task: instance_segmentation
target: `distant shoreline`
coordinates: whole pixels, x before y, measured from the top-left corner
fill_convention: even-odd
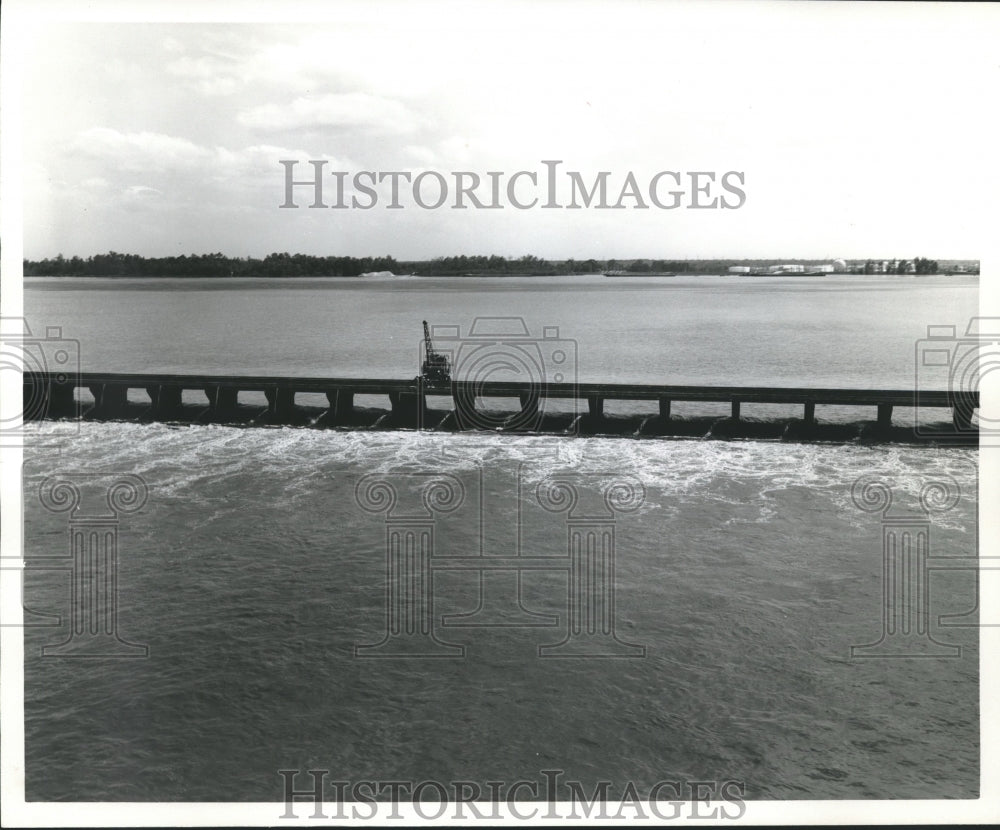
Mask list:
[[[816,274],[778,273],[732,274],[715,272],[642,273],[598,274],[588,272],[560,274],[438,274],[365,276],[315,275],[268,276],[250,274],[229,276],[211,275],[80,274],[33,274],[24,276],[23,280],[138,280],[193,281],[216,280],[224,281],[255,280],[277,283],[302,280],[323,281],[360,281],[373,283],[447,279],[452,280],[504,280],[515,279],[548,280],[584,277],[614,280],[622,279],[727,278],[746,280],[778,279],[823,281],[833,278],[873,278],[895,280],[941,277],[957,278],[972,277],[979,278],[979,272],[939,272],[924,274],[868,274],[848,272]]]
[[[250,277],[280,279],[296,277],[396,279],[406,277],[498,278],[502,277],[535,278],[595,275],[614,277],[659,277],[716,275],[751,276],[859,274],[884,275],[979,274],[980,262],[974,259],[889,258],[885,259],[748,259],[726,258],[679,259],[648,258],[628,259],[545,259],[528,254],[514,259],[496,255],[460,255],[421,260],[398,260],[392,256],[364,257],[271,253],[262,258],[231,257],[218,253],[156,257],[147,257],[113,251],[84,258],[78,256],[23,260],[23,274],[27,277],[168,277],[185,279]]]

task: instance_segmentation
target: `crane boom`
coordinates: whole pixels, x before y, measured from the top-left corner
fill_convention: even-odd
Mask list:
[[[430,331],[427,321],[423,321],[425,356],[422,368],[422,377],[429,381],[437,381],[446,382],[450,381],[450,364],[447,356],[434,352]]]
[[[433,353],[433,347],[429,327],[427,321],[423,320],[423,325],[425,349],[425,355],[428,360]]]

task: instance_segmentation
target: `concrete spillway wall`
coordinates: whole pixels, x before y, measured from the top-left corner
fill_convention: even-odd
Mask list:
[[[696,386],[590,383],[467,382],[433,383],[417,377],[411,380],[384,379],[85,373],[67,374],[26,374],[24,380],[24,419],[63,418],[187,421],[224,423],[237,421],[254,424],[451,430],[500,429],[505,431],[656,435],[684,433],[683,423],[671,415],[673,402],[705,402],[729,404],[730,417],[713,419],[708,433],[718,438],[760,433],[761,437],[809,438],[821,428],[816,416],[817,406],[835,405],[872,408],[875,418],[865,427],[868,434],[893,438],[892,416],[894,408],[950,410],[951,419],[921,433],[919,426],[909,430],[915,438],[975,443],[979,434],[973,419],[979,404],[978,391],[960,394],[944,391]],[[778,404],[802,406],[802,418],[754,428],[742,418],[742,404]],[[656,401],[656,413],[629,424],[605,415],[606,401]],[[518,399],[518,410],[501,415],[479,409],[476,402],[489,399]],[[564,424],[547,412],[548,401],[571,401],[581,411]],[[363,409],[355,405],[357,396],[385,396],[389,405],[385,411]],[[267,406],[249,407],[240,404],[240,394],[262,392]],[[296,395],[325,395],[326,407],[301,406]],[[203,392],[205,403],[196,406],[184,402],[184,392]],[[129,391],[144,391],[147,401],[137,404]],[[444,401],[444,410],[428,406],[428,400]],[[84,402],[78,390],[87,390],[93,402]]]

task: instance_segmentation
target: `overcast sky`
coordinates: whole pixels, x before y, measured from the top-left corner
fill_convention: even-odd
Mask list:
[[[591,3],[421,4],[327,3],[326,19],[273,22],[46,22],[23,35],[24,254],[27,258],[119,251],[153,256],[215,252],[248,257],[283,251],[328,255],[392,255],[401,259],[477,253],[550,257],[977,257],[996,216],[994,111],[1000,98],[997,9],[924,4]],[[406,197],[403,210],[389,210],[387,182],[374,209],[313,209],[302,187],[298,210],[285,210],[283,158],[299,160],[300,179],[311,175],[308,159],[327,159],[326,171],[459,171],[544,172],[542,160],[558,160],[588,181],[606,170],[612,202],[631,170],[643,188],[658,171],[741,171],[746,204],[733,210],[657,209],[583,210],[490,210],[422,209]]]

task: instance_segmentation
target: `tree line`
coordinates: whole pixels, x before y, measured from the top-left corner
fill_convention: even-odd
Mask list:
[[[616,259],[548,260],[531,255],[514,258],[499,256],[450,256],[421,261],[397,260],[391,256],[374,257],[320,256],[302,254],[272,253],[262,258],[230,257],[217,253],[152,258],[112,251],[84,258],[58,256],[35,261],[24,260],[24,276],[121,276],[144,277],[353,277],[372,272],[387,272],[425,276],[493,276],[514,275],[549,276],[611,272],[643,274],[721,274],[734,264],[764,266],[772,261],[719,259],[687,260],[642,259],[620,260]],[[882,260],[855,261],[849,269],[865,273],[920,274],[939,273],[937,261],[918,257],[913,260]],[[787,259],[781,261],[791,263],[811,261]]]
[[[272,253],[262,258],[229,257],[219,253],[152,258],[112,251],[84,258],[59,256],[38,260],[24,260],[24,276],[123,276],[146,277],[354,277],[365,273],[385,271],[423,276],[508,275],[548,276],[626,271],[632,273],[718,273],[733,261],[715,260],[682,261],[657,259],[619,260],[615,259],[547,260],[531,255],[519,257],[460,255],[420,261],[397,260],[390,256],[378,257],[318,256],[302,254]]]
[[[863,267],[863,274],[875,274],[879,273],[896,274],[914,273],[919,274],[935,274],[939,273],[938,261],[917,257],[912,261],[904,259],[895,259],[887,261],[879,261],[867,260]]]
[[[397,271],[399,264],[391,257],[322,257],[299,254],[273,253],[261,259],[228,257],[220,253],[152,258],[112,251],[83,259],[77,255],[67,259],[63,255],[38,261],[24,260],[24,276],[124,276],[147,277],[291,277],[309,276],[348,277],[376,271]]]
[[[531,255],[510,259],[500,256],[463,256],[441,257],[427,261],[400,261],[390,256],[377,257],[320,256],[302,254],[272,253],[262,258],[234,258],[218,253],[151,258],[111,251],[86,258],[57,256],[36,261],[24,260],[24,276],[122,276],[155,277],[354,277],[365,273],[390,271],[395,274],[448,275],[486,274],[490,275],[523,274],[542,276],[581,273],[599,273],[608,267],[607,261],[591,260],[548,261]]]

